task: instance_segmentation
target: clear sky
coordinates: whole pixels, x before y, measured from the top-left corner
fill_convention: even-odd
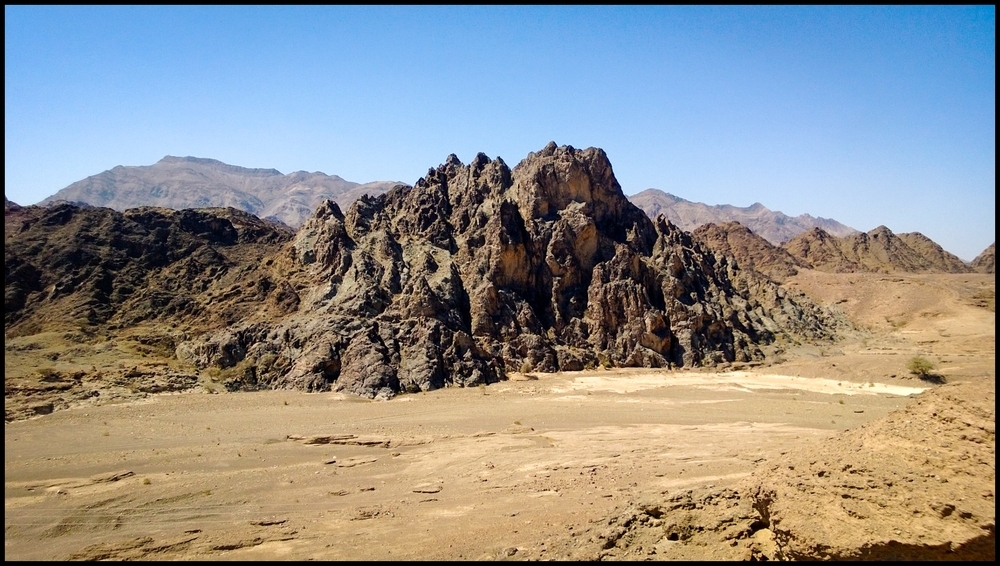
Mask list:
[[[539,6],[59,7],[5,6],[5,194],[20,205],[33,204],[80,179],[120,165],[151,165],[166,155],[206,157],[241,166],[325,172],[356,182],[391,180],[412,183],[453,153],[466,163],[480,151],[513,165],[548,142],[605,149],[626,195],[654,187],[692,201],[745,206],[758,202],[792,216],[803,213],[832,218],[865,232],[883,224],[896,233],[918,231],[967,261],[995,240],[995,7],[809,7]]]

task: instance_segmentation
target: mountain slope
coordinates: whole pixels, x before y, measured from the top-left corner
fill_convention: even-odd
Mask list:
[[[716,253],[734,258],[740,267],[757,271],[777,281],[796,274],[798,269],[809,266],[795,258],[782,248],[774,245],[737,222],[729,222],[719,225],[711,223],[702,225],[691,232],[693,238],[701,242]]]
[[[142,206],[155,206],[174,209],[218,207],[233,207],[261,217],[277,220],[295,228],[308,218],[323,200],[331,199],[346,207],[363,194],[381,194],[397,183],[381,182],[360,184],[344,180],[338,176],[300,171],[285,175],[274,169],[253,169],[229,165],[213,159],[168,156],[151,166],[120,166],[69,185],[40,203],[44,205],[62,201],[112,208],[119,211]]]
[[[946,251],[939,245],[919,232],[911,232],[898,234],[899,239],[903,241],[909,248],[915,251],[929,262],[932,270],[949,273],[964,273],[972,270],[969,265],[956,256]]]
[[[995,242],[989,246],[971,262],[971,266],[975,271],[983,273],[995,273]]]
[[[774,245],[779,245],[812,228],[819,227],[832,235],[845,236],[858,232],[834,220],[814,217],[806,213],[792,218],[780,212],[770,210],[758,202],[746,208],[729,205],[710,205],[689,201],[668,193],[655,189],[649,189],[628,197],[630,201],[643,210],[649,217],[655,219],[660,213],[684,231],[691,231],[702,225],[710,223],[719,225],[732,221],[738,222]]]
[[[909,272],[932,272],[963,273],[972,271],[969,266],[921,234],[917,233],[895,234],[885,226],[880,226],[870,231],[840,238],[831,235],[819,228],[815,228],[794,238],[782,246],[787,251],[798,260],[818,270],[836,272],[868,272],[889,273],[898,271]]]
[[[276,252],[293,234],[285,226],[264,220],[235,209],[189,209],[179,211],[148,207],[131,209],[123,213],[106,208],[82,208],[65,203],[49,207],[31,206],[7,210],[5,238],[5,334],[30,334],[40,329],[58,329],[100,326],[131,327],[145,320],[189,321],[193,329],[218,327],[245,318],[251,312],[261,310],[269,293],[281,285],[265,277],[255,277],[265,256]],[[233,300],[220,300],[216,297],[228,294]],[[229,292],[234,284],[240,292]]]

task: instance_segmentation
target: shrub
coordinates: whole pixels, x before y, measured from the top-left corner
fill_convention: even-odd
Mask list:
[[[944,382],[943,377],[932,373],[935,368],[934,364],[925,358],[919,356],[915,356],[908,361],[907,368],[912,374],[921,379],[929,381]]]
[[[59,379],[59,373],[51,367],[42,367],[35,370],[38,375],[39,375],[42,380],[50,381]]]
[[[907,364],[907,369],[913,374],[919,377],[923,377],[931,373],[935,366],[931,362],[924,358],[919,356],[915,357],[911,358]]]

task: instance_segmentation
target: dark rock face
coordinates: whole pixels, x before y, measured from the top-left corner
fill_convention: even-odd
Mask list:
[[[257,280],[253,293],[242,296],[244,307],[231,310],[212,308],[198,297],[213,284],[232,277],[249,258],[258,258],[270,248],[276,249],[291,237],[291,232],[236,209],[208,209],[176,211],[144,207],[121,213],[105,208],[81,208],[67,203],[50,207],[25,207],[7,211],[5,239],[5,332],[17,332],[53,322],[75,325],[109,324],[120,328],[167,317],[192,317],[242,319],[249,311],[246,305],[270,294],[271,281]]]
[[[466,166],[453,155],[411,187],[402,184],[377,197],[362,197],[344,214],[336,204],[327,201],[305,222],[285,251],[296,269],[307,272],[311,287],[301,290],[297,312],[272,322],[250,322],[179,345],[178,356],[202,366],[236,367],[240,376],[231,387],[335,389],[372,397],[453,385],[466,386],[503,380],[507,371],[575,370],[598,365],[665,367],[759,360],[764,356],[759,346],[774,340],[776,334],[803,331],[811,336],[830,337],[821,311],[795,302],[772,282],[740,270],[662,218],[655,223],[624,197],[605,153],[599,149],[580,150],[551,143],[513,168],[480,154]]]

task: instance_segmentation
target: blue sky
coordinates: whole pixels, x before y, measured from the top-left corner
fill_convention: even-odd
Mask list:
[[[150,165],[166,155],[209,157],[239,166],[319,171],[357,182],[392,180],[412,183],[453,152],[466,163],[479,151],[513,165],[548,142],[605,149],[626,195],[654,187],[693,201],[746,206],[759,201],[773,210],[832,218],[865,232],[883,223],[896,233],[919,231],[968,261],[995,240],[995,7],[809,7],[539,6],[57,7],[5,6],[5,194],[19,204],[32,204],[81,179],[119,165]]]

